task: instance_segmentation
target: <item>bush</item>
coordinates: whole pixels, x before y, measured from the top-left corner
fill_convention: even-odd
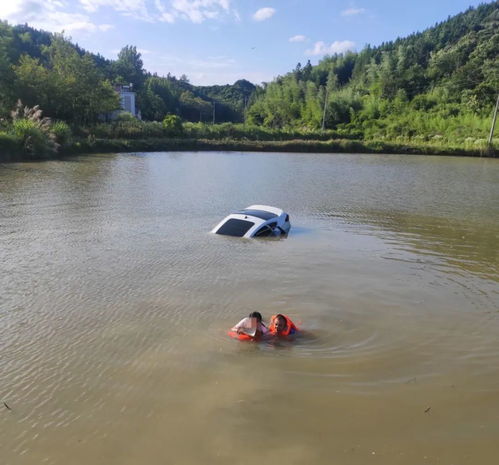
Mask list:
[[[179,135],[183,133],[183,127],[181,119],[176,115],[170,114],[165,116],[162,123],[163,127],[168,135]]]
[[[72,132],[69,126],[65,122],[61,121],[57,121],[51,125],[50,131],[53,133],[58,144],[63,145],[61,146],[66,146],[70,144],[72,140]]]
[[[4,158],[7,159],[11,156],[20,153],[20,146],[19,139],[15,135],[6,132],[0,131],[0,161]]]
[[[52,131],[52,123],[50,119],[42,116],[42,111],[38,105],[31,108],[23,105],[19,99],[11,113],[12,121],[11,132],[18,140],[22,152],[32,158],[42,158],[48,155],[53,155],[58,151],[59,145],[56,140],[56,136]]]
[[[138,121],[130,112],[124,111],[120,111],[117,115],[114,121],[121,122],[131,122]]]
[[[33,158],[37,158],[56,153],[59,145],[55,142],[55,137],[51,134],[43,131],[34,121],[27,119],[18,119],[13,121],[12,130],[13,133],[19,142],[23,152]]]
[[[327,140],[340,138],[351,139],[361,138],[363,134],[358,130],[353,130],[349,128],[342,128],[335,131],[331,130],[312,130],[305,128],[273,129],[255,125],[245,124],[224,123],[215,125],[202,123],[185,123],[183,136],[189,138],[200,138],[214,140],[219,140],[228,139],[232,140],[273,141],[300,140]]]
[[[161,123],[157,122],[143,122],[134,118],[132,121],[117,121],[109,123],[101,123],[89,129],[88,132],[92,135],[98,138],[111,139],[140,139],[152,137],[155,138],[165,136],[165,131]]]

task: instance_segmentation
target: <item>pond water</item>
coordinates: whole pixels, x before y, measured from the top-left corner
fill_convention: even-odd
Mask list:
[[[199,153],[98,154],[61,161],[0,165],[0,446],[3,465],[118,465],[287,463],[292,464],[496,464],[499,452],[499,160],[425,156],[231,153]],[[292,227],[289,237],[278,240],[244,240],[213,235],[208,231],[230,211],[255,203],[279,206],[290,214]],[[267,320],[274,313],[287,313],[303,330],[295,341],[243,343],[228,338],[226,330],[251,311],[260,311]]]

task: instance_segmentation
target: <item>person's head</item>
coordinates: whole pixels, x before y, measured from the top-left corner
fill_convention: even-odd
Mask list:
[[[286,318],[281,314],[277,314],[274,319],[274,326],[277,333],[280,333],[286,329],[287,323]]]
[[[261,313],[257,312],[253,312],[249,314],[250,319],[251,318],[255,318],[259,324],[260,323],[261,323],[263,318],[262,317]]]

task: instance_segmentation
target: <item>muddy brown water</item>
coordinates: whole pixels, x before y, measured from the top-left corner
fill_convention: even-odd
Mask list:
[[[2,465],[252,464],[256,463],[321,464],[496,464],[499,452],[499,160],[424,156],[222,153],[148,153],[86,156],[64,161],[0,165],[0,451]],[[255,203],[277,205],[291,215],[292,229],[288,238],[280,240],[242,240],[211,235],[207,232],[228,212]],[[300,324],[303,333],[293,342],[240,343],[227,337],[224,331],[254,309],[268,318],[274,313],[285,313]]]

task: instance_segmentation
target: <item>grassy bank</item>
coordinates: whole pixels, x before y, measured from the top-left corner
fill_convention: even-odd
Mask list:
[[[363,132],[342,130],[272,129],[257,126],[227,123],[214,125],[195,123],[183,123],[178,117],[171,115],[162,122],[145,122],[126,115],[112,122],[95,124],[87,127],[70,127],[63,122],[53,122],[47,118],[42,118],[40,109],[24,107],[19,102],[11,121],[4,121],[0,127],[0,161],[38,160],[58,158],[72,154],[153,151],[200,151],[204,150],[282,152],[426,154],[473,156],[485,156],[492,157],[496,155],[499,139],[494,139],[496,150],[487,148],[487,142],[483,135],[485,131],[462,131],[457,135],[427,131],[413,136],[403,135],[403,131],[397,131],[389,138],[386,133],[368,136]]]
[[[366,141],[339,139],[322,141],[316,140],[292,140],[280,141],[192,139],[188,138],[150,138],[148,139],[84,139],[75,141],[70,145],[62,147],[58,154],[36,156],[24,153],[22,149],[13,139],[9,139],[7,144],[0,148],[0,162],[18,161],[40,159],[52,159],[76,154],[95,153],[175,151],[239,151],[272,152],[334,153],[368,153],[449,155],[479,157],[495,157],[498,150],[488,150],[484,147],[442,146],[428,143],[422,144],[395,143],[383,141]]]
[[[67,153],[95,153],[153,151],[247,151],[270,152],[336,153],[378,153],[401,154],[425,154],[475,156],[494,156],[494,151],[487,151],[485,147],[468,147],[450,146],[444,147],[428,143],[419,145],[381,141],[366,141],[339,139],[322,141],[316,140],[297,140],[275,141],[247,140],[235,140],[225,139],[221,140],[177,138],[153,138],[149,139],[97,139],[90,141],[81,141],[68,148]]]

